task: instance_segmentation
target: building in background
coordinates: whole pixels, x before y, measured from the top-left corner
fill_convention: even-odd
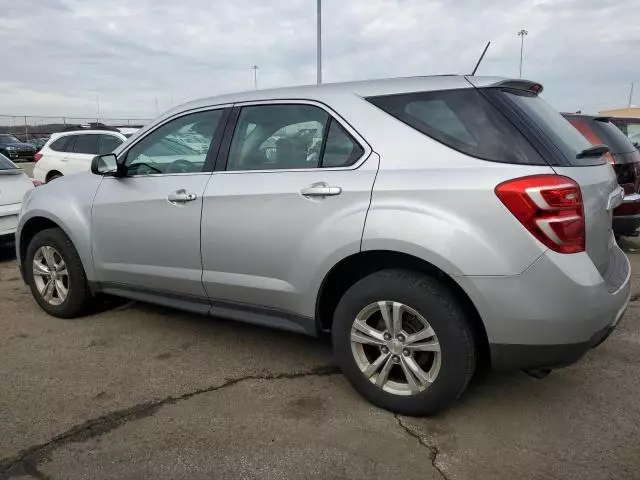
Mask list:
[[[612,122],[624,133],[629,137],[640,134],[640,107],[624,107],[626,108],[609,109],[603,110],[599,112],[600,115],[610,117]]]

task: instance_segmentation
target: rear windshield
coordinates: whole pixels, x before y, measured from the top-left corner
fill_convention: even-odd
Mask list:
[[[20,140],[16,137],[12,135],[8,134],[0,134],[0,143],[20,143]]]
[[[18,168],[8,159],[8,158],[1,154],[0,155],[0,171],[3,170],[13,170]]]
[[[538,96],[526,91],[504,89],[502,93],[505,99],[523,113],[529,123],[536,129],[540,130],[546,138],[550,142],[559,150],[566,161],[572,166],[595,165],[605,163],[604,156],[577,159],[575,155],[592,146],[564,117]]]
[[[598,119],[590,117],[566,116],[567,120],[593,145],[604,144],[608,146],[612,154],[633,153],[636,149],[629,139],[612,123],[605,119]]]
[[[366,98],[370,102],[396,118],[426,135],[460,152],[485,160],[507,163],[545,165],[546,163],[530,143],[499,110],[475,88],[379,96]]]

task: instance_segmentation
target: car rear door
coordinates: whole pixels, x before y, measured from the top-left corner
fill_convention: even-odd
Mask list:
[[[267,316],[254,315],[255,321],[276,322],[283,328],[301,329],[314,328],[315,290],[325,273],[340,259],[359,251],[363,228],[379,158],[355,131],[325,107],[314,102],[265,102],[237,107],[234,112],[238,122],[226,132],[216,169],[205,192],[202,227],[203,282],[214,312],[229,314],[230,309],[247,309]],[[305,325],[288,322],[283,310],[307,317]]]

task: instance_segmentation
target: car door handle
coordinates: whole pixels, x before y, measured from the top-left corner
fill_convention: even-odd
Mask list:
[[[305,197],[326,196],[333,196],[341,194],[343,188],[335,186],[330,186],[324,182],[320,182],[309,186],[302,189],[300,193]]]
[[[172,203],[180,203],[192,201],[196,200],[197,196],[193,193],[187,193],[185,189],[181,189],[176,191],[169,194],[167,200]]]

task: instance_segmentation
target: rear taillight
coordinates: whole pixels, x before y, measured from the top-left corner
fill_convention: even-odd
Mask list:
[[[34,156],[34,162],[37,162],[42,158],[43,154],[39,153],[35,153]]]
[[[579,185],[573,180],[567,177],[556,175],[536,175],[511,180],[501,183],[495,188],[495,192],[498,197],[514,216],[541,242],[552,250],[562,253],[577,253],[585,250],[585,224],[583,204]]]

